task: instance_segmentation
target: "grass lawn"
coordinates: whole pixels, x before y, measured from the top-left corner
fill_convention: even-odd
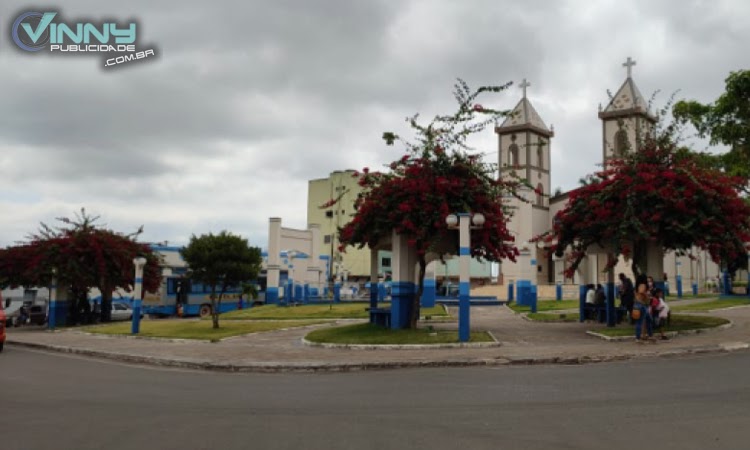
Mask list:
[[[276,322],[268,321],[256,322],[220,320],[220,329],[213,330],[211,321],[182,320],[178,319],[175,320],[147,320],[140,323],[140,336],[167,338],[194,339],[214,341],[233,336],[262,332],[321,323],[320,321],[288,321]],[[112,335],[131,335],[131,321],[86,327],[82,328],[83,331],[94,333]]]
[[[561,310],[579,308],[579,300],[563,300],[559,301],[553,300],[539,300],[537,303],[537,311],[540,312],[554,310]],[[508,306],[515,312],[530,312],[530,307],[518,305],[518,304],[514,302]]]
[[[729,323],[726,319],[715,317],[672,314],[670,326],[665,327],[665,331],[681,331],[701,329],[717,327]],[[629,326],[625,322],[616,328],[604,328],[593,330],[598,333],[611,337],[622,336],[634,336],[634,326]]]
[[[305,305],[293,307],[289,307],[274,305],[265,305],[248,309],[232,311],[221,315],[221,319],[244,320],[277,320],[300,319],[365,319],[369,317],[369,313],[365,309],[369,307],[369,303],[339,303],[330,305]],[[438,306],[431,308],[421,308],[421,315],[436,318],[449,317],[442,306]],[[386,308],[391,306],[387,304]]]
[[[708,302],[683,305],[676,305],[670,306],[671,311],[694,312],[707,311],[709,310],[727,308],[737,306],[745,306],[750,305],[750,300],[746,298],[742,299],[720,299]]]
[[[417,329],[391,330],[367,323],[368,324],[358,324],[332,328],[326,328],[313,331],[306,336],[309,341],[321,343],[350,344],[394,345],[458,343],[458,331],[438,331],[436,336],[430,336],[429,329]],[[470,336],[470,342],[494,342],[487,332],[472,332]]]

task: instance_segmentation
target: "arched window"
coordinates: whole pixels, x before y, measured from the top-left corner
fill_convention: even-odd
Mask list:
[[[537,161],[538,167],[543,169],[544,167],[544,150],[545,142],[541,139],[537,148]]]
[[[517,144],[514,143],[510,145],[508,155],[508,162],[509,166],[518,166],[519,164],[519,149]]]
[[[543,197],[544,190],[544,186],[540,183],[538,183],[536,191],[537,191],[536,204],[539,206],[544,206],[544,195]]]
[[[619,158],[625,156],[629,150],[630,146],[627,134],[625,130],[621,128],[615,134],[614,139],[615,141],[614,156]]]

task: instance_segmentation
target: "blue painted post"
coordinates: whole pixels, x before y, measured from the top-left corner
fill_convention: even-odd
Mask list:
[[[697,296],[698,294],[698,284],[695,282],[693,282],[692,285],[692,292],[693,296]]]
[[[50,293],[48,315],[48,329],[54,330],[56,326],[57,298],[57,279],[53,276],[50,286]]]
[[[608,282],[606,286],[606,301],[607,323],[607,327],[614,327],[617,322],[617,313],[615,309],[615,282]]]
[[[303,301],[305,304],[309,303],[310,299],[310,288],[309,283],[305,283],[303,287]]]
[[[580,285],[579,288],[579,322],[583,322],[585,318],[585,305],[586,289],[586,285]]]
[[[146,258],[142,257],[138,257],[133,260],[135,267],[134,305],[133,309],[131,329],[131,334],[138,334],[139,332],[141,310],[142,298],[143,270],[146,263]]]
[[[731,281],[729,273],[726,269],[724,272],[723,270],[723,283],[724,295],[731,295],[732,293]]]
[[[460,277],[459,290],[459,342],[467,342],[470,338],[470,246],[470,215],[466,213],[458,214],[459,218],[459,260],[460,267],[459,273]]]
[[[414,297],[416,294],[416,288],[414,283],[401,281],[394,281],[391,286],[391,329],[401,329],[405,328],[409,325],[410,315],[412,309]]]
[[[508,286],[508,302],[510,302],[514,300],[514,285],[513,283],[509,283]]]
[[[531,282],[527,280],[516,280],[516,289],[517,305],[530,306],[530,298]]]
[[[459,284],[459,342],[467,342],[470,338],[470,287],[469,282],[461,281]]]
[[[562,286],[561,282],[557,282],[556,285],[556,301],[561,301],[562,299]]]
[[[678,298],[682,298],[683,294],[682,287],[682,277],[680,271],[681,265],[681,261],[676,261],[676,286],[677,296]]]

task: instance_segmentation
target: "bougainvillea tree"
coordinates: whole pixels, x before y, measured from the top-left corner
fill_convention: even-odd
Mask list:
[[[586,179],[583,186],[571,192],[566,207],[555,215],[553,230],[540,238],[551,244],[552,250],[560,257],[568,248],[572,264],[566,270],[566,276],[571,276],[590,247],[596,245],[606,249],[614,257],[622,255],[630,261],[635,276],[643,272],[647,246],[655,246],[691,256],[690,251],[694,247],[708,251],[715,262],[730,263],[746,257],[745,242],[750,241],[750,205],[738,194],[744,183],[743,179],[729,176],[702,163],[696,155],[677,147],[669,132],[659,138],[646,138],[640,149],[620,159],[610,160],[604,169]],[[614,267],[616,258],[611,258],[606,268]]]
[[[342,249],[348,245],[374,248],[382,240],[391,236],[394,230],[405,237],[409,246],[416,251],[419,266],[418,289],[411,312],[410,327],[415,328],[419,314],[419,304],[422,293],[428,253],[433,253],[442,258],[445,251],[441,244],[449,241],[451,253],[457,254],[458,247],[457,232],[446,227],[446,218],[449,214],[465,212],[481,212],[486,218],[485,227],[471,231],[471,256],[497,262],[504,258],[514,259],[518,253],[512,236],[506,226],[510,212],[503,206],[503,198],[514,194],[522,181],[516,180],[497,180],[494,166],[484,163],[480,155],[470,153],[467,138],[493,124],[506,113],[485,108],[475,102],[480,94],[501,92],[508,85],[483,87],[473,92],[459,79],[454,94],[459,104],[456,114],[436,117],[427,126],[419,125],[417,115],[408,120],[418,139],[413,143],[404,141],[391,132],[384,133],[383,138],[390,145],[397,141],[405,142],[407,152],[402,158],[391,163],[386,172],[372,172],[367,169],[357,176],[363,189],[355,203],[356,213],[351,221],[339,230]]]
[[[76,219],[58,218],[66,226],[54,228],[42,223],[40,230],[23,243],[0,250],[0,284],[7,286],[48,286],[54,275],[59,285],[69,286],[71,296],[69,312],[71,321],[78,322],[79,313],[89,311],[88,295],[91,288],[98,288],[102,297],[102,320],[109,321],[113,291],[119,288],[128,292],[134,287],[134,270],[133,259],[141,255],[147,259],[143,277],[143,291],[155,292],[161,283],[159,258],[148,245],[135,241],[142,229],[128,235],[121,234],[111,230],[98,227],[95,222],[99,218],[88,216],[83,209]]]

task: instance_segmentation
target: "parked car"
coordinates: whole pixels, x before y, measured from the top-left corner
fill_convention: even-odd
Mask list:
[[[111,321],[131,320],[133,316],[133,312],[132,308],[129,304],[121,302],[112,302],[111,317]],[[143,314],[141,314],[140,318],[143,318]]]
[[[5,309],[5,318],[3,322],[8,326],[19,326],[28,324],[43,325],[47,322],[47,311],[46,304],[42,305],[34,304],[30,301],[25,301],[21,299],[6,299],[4,303]]]

